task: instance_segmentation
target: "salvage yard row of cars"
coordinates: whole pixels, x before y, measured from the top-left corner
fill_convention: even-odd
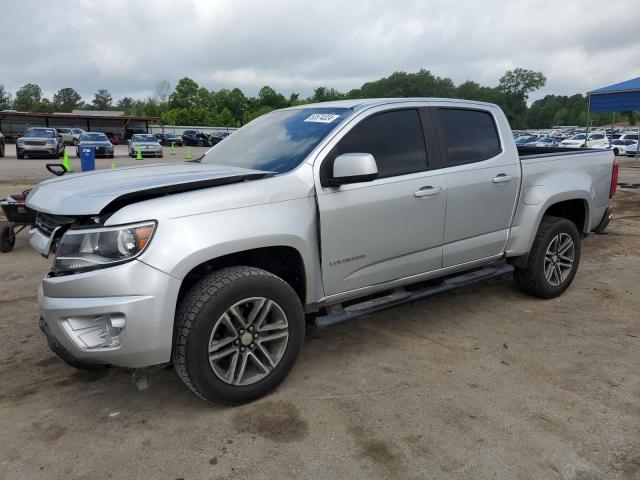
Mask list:
[[[76,155],[80,157],[80,148],[85,147],[94,147],[96,157],[104,157],[113,158],[115,154],[114,144],[120,144],[111,134],[100,132],[87,132],[78,128],[55,128],[33,127],[24,131],[16,141],[16,152],[17,158],[22,159],[29,157],[44,157],[57,158],[63,156],[66,144],[76,146]],[[127,140],[129,156],[135,157],[139,149],[143,156],[149,156],[162,157],[162,146],[190,146],[207,147],[214,146],[228,136],[231,132],[219,132],[212,135],[208,135],[194,130],[185,130],[181,136],[171,133],[159,133],[155,134],[135,133]],[[4,137],[0,131],[0,157],[4,157],[5,151]]]
[[[530,147],[588,148],[610,150],[617,156],[636,156],[638,149],[638,142],[639,136],[637,128],[629,128],[625,129],[596,129],[588,134],[584,129],[573,129],[531,132],[514,131],[515,145]]]

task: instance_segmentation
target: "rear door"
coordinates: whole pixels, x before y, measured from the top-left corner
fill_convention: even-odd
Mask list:
[[[504,251],[517,198],[521,173],[517,151],[513,148],[505,149],[493,114],[490,110],[463,108],[438,107],[431,110],[436,118],[443,160],[443,169],[447,178],[447,198],[443,253],[443,266],[448,267],[499,255]]]
[[[321,258],[324,289],[327,296],[381,283],[441,268],[446,190],[445,176],[440,171],[431,169],[439,154],[436,141],[427,153],[425,138],[430,135],[433,142],[435,133],[425,135],[423,110],[412,108],[373,113],[353,127],[332,149],[321,164],[319,176],[330,175],[334,158],[343,153],[371,153],[376,160],[379,174],[376,180],[333,187],[323,187],[319,183],[317,194],[320,220]]]

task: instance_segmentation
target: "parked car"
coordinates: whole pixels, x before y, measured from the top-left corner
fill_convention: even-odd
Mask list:
[[[624,133],[626,134],[622,134],[619,138],[621,140],[631,140],[635,142],[639,141],[639,137],[638,133]]]
[[[586,148],[596,148],[600,146],[608,146],[609,140],[604,133],[594,133],[589,135],[586,142]],[[585,147],[585,142],[586,134],[577,134],[570,138],[560,142],[559,146],[566,148],[581,148]]]
[[[619,139],[611,141],[611,145],[607,144],[600,144],[594,145],[590,148],[594,148],[610,150],[614,153],[615,157],[616,156],[624,154],[625,148],[630,145],[634,145],[638,142],[634,140],[622,140]]]
[[[103,157],[114,158],[114,146],[110,141],[106,134],[101,132],[90,132],[81,134],[76,149],[76,155],[80,158],[80,149],[84,147],[95,147],[95,157]]]
[[[62,138],[65,145],[74,145],[77,143],[74,134],[70,128],[57,128],[58,133]]]
[[[5,151],[6,147],[4,135],[0,131],[0,157],[4,157],[5,155]]]
[[[40,157],[47,156],[53,158],[62,157],[64,153],[65,145],[62,137],[58,135],[57,130],[53,128],[33,127],[24,132],[16,142],[16,153],[18,159],[22,159],[27,156],[32,157]]]
[[[360,99],[292,107],[268,113],[244,126],[196,161],[70,175],[39,184],[28,197],[27,206],[38,213],[30,244],[46,257],[56,245],[51,272],[43,278],[39,298],[42,315],[40,326],[52,350],[68,363],[81,368],[103,364],[136,368],[172,363],[182,381],[202,399],[234,405],[261,397],[281,383],[296,361],[305,338],[305,314],[319,326],[326,326],[478,281],[512,273],[519,289],[539,298],[558,298],[570,285],[579,267],[582,236],[606,228],[617,183],[617,165],[611,152],[591,149],[520,157],[506,117],[497,105],[465,100],[421,99]]]
[[[563,139],[554,137],[542,137],[532,142],[526,143],[525,146],[530,147],[547,147],[558,146],[561,140]]]
[[[201,132],[197,132],[196,130],[185,130],[182,135],[183,144],[186,146],[197,146],[201,147],[206,146],[212,146],[209,137],[205,134]]]
[[[129,141],[129,156],[133,158],[137,156],[138,149],[140,151],[142,156],[146,156],[163,157],[163,151],[162,147],[155,136],[151,134],[134,134]]]
[[[522,135],[524,136],[520,136],[515,139],[515,144],[518,145],[523,145],[536,141],[539,137],[535,135]]]
[[[116,134],[112,132],[105,132],[105,134],[113,145],[119,145],[123,143],[123,140],[121,135]]]
[[[212,134],[210,138],[211,147],[223,140],[231,134],[231,132],[217,132],[213,134]]]
[[[161,145],[168,146],[174,145],[175,146],[183,146],[183,142],[181,137],[173,133],[166,133],[164,134],[160,133],[155,134],[155,135]]]
[[[625,147],[621,153],[621,155],[631,156],[635,157],[638,153],[638,142],[634,142],[629,145]]]

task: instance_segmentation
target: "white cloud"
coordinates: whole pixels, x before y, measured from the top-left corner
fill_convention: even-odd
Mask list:
[[[550,93],[564,94],[579,93],[640,75],[637,23],[640,7],[638,0],[589,0],[560,2],[544,0],[479,1],[467,0],[395,1],[381,0],[304,2],[274,0],[246,2],[228,0],[208,1],[65,1],[5,0],[1,6],[4,46],[0,62],[0,83],[13,92],[27,81],[39,84],[48,96],[61,87],[72,86],[88,100],[98,88],[108,88],[116,98],[126,95],[148,95],[159,80],[167,79],[174,85],[184,75],[213,90],[238,86],[252,96],[266,83],[286,94],[297,91],[307,96],[316,85],[347,90],[399,70],[414,71],[425,68],[440,76],[448,76],[458,83],[468,79],[494,86],[505,70],[518,66],[542,71],[548,78],[547,86],[535,96]]]

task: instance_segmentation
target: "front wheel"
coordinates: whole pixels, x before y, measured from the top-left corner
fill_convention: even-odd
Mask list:
[[[559,296],[567,289],[574,279],[579,265],[581,249],[580,235],[575,224],[564,218],[549,216],[544,216],[541,222],[525,266],[515,270],[514,279],[517,287],[528,294],[541,298],[553,298]]]
[[[226,404],[239,404],[251,401],[268,393],[281,383],[293,366],[303,343],[305,326],[303,310],[299,299],[294,290],[282,279],[262,269],[241,266],[222,269],[212,273],[195,284],[181,300],[176,313],[176,325],[172,357],[174,368],[184,383],[201,398],[212,402]]]

